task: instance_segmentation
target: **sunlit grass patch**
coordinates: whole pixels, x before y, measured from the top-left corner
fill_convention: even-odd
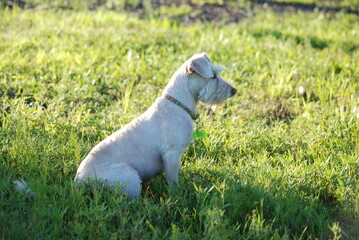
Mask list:
[[[261,12],[237,24],[221,24],[197,23],[186,26],[168,19],[142,19],[109,11],[68,11],[42,10],[22,11],[0,10],[0,167],[0,228],[1,238],[166,238],[321,239],[332,239],[342,234],[341,229],[354,239],[358,236],[358,224],[359,88],[358,16],[340,13],[328,15],[320,13],[283,13]],[[206,51],[214,62],[225,65],[230,69],[222,73],[224,79],[229,79],[238,90],[237,95],[211,113],[203,103],[199,107],[201,125],[208,135],[206,139],[194,141],[184,155],[179,185],[174,187],[167,184],[162,174],[144,185],[141,200],[130,202],[118,192],[112,193],[100,188],[91,192],[75,188],[73,181],[77,166],[95,144],[146,110],[159,95],[175,70],[193,53]],[[35,200],[28,200],[14,191],[11,181],[24,178],[35,193]]]

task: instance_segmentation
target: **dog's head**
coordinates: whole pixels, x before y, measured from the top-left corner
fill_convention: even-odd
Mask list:
[[[185,63],[186,71],[188,75],[188,80],[189,88],[193,96],[203,102],[210,104],[217,104],[222,102],[234,95],[238,91],[228,83],[219,76],[220,72],[226,69],[226,67],[219,65],[213,65],[207,54],[203,53],[201,54],[196,54],[193,56]]]

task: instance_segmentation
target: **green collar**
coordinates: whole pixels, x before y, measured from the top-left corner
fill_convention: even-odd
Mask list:
[[[166,94],[165,97],[168,100],[172,102],[183,109],[184,110],[189,114],[194,121],[198,119],[199,117],[200,116],[196,113],[192,111],[180,102],[174,98]]]

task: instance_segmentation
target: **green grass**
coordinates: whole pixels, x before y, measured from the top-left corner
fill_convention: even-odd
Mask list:
[[[240,23],[227,25],[195,24],[187,26],[165,19],[141,19],[109,11],[89,11],[31,10],[22,11],[15,9],[0,12],[0,210],[0,238],[5,239],[199,239],[339,239],[342,230],[354,239],[359,238],[359,175],[359,54],[358,45],[359,33],[358,16],[342,14],[302,13],[284,13],[279,15],[269,12],[260,12]],[[73,180],[78,164],[95,144],[146,110],[161,92],[174,71],[193,53],[206,51],[214,62],[226,65],[230,69],[222,74],[224,78],[229,79],[238,90],[238,94],[216,110],[215,115],[208,115],[207,105],[200,105],[201,122],[208,135],[206,139],[193,141],[183,158],[179,185],[169,187],[162,174],[145,184],[139,201],[130,202],[118,192],[112,193],[100,188],[75,190]],[[36,194],[34,199],[26,199],[15,191],[11,181],[24,178]],[[307,89],[304,97],[298,93],[299,85]]]

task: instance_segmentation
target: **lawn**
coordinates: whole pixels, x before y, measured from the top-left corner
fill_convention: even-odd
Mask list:
[[[344,13],[304,12],[275,12],[258,10],[238,23],[192,23],[187,25],[167,18],[137,17],[127,13],[101,9],[94,11],[82,10],[36,9],[20,10],[0,9],[0,239],[256,239],[340,239],[359,239],[359,16]],[[104,189],[75,188],[73,181],[78,164],[97,143],[146,110],[160,94],[172,74],[184,61],[197,52],[207,52],[214,63],[226,65],[229,69],[221,74],[237,88],[238,94],[213,112],[204,103],[199,106],[202,127],[208,134],[207,138],[194,140],[183,157],[179,185],[169,187],[163,174],[143,185],[141,200],[130,201],[118,191],[110,192]],[[15,191],[12,180],[25,179],[35,194],[34,199],[28,199]]]

